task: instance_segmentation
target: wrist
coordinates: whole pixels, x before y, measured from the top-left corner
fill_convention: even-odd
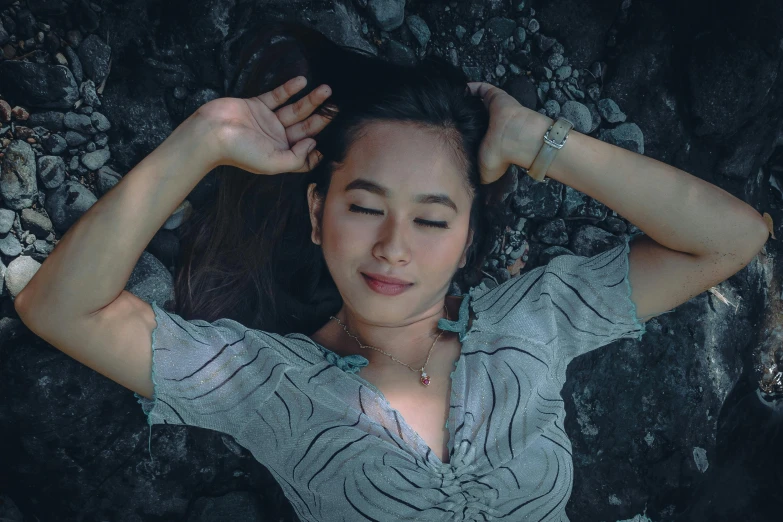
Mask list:
[[[527,116],[516,141],[512,163],[525,169],[529,170],[532,164],[544,143],[543,138],[549,127],[556,121],[546,116],[532,110]]]
[[[181,140],[188,143],[188,146],[194,155],[196,160],[203,164],[210,170],[222,164],[222,154],[220,146],[219,134],[219,130],[214,122],[203,116],[197,110],[186,119],[175,129],[175,133],[179,134]]]

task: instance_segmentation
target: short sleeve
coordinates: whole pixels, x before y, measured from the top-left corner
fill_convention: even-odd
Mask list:
[[[630,242],[636,235],[626,237],[619,245],[591,257],[572,255],[562,255],[554,258],[545,265],[534,268],[491,289],[484,288],[483,284],[470,290],[473,306],[482,327],[490,329],[494,333],[522,338],[529,343],[549,348],[549,353],[560,360],[569,360],[622,338],[642,339],[647,327],[638,318],[635,304],[631,299],[631,286],[628,279]]]
[[[621,244],[591,257],[572,255],[562,255],[552,259],[545,267],[541,295],[548,298],[554,323],[557,331],[559,349],[569,360],[622,338],[641,340],[647,328],[637,317],[636,305],[631,299],[631,286],[628,278],[630,241],[634,236],[629,236]]]
[[[157,324],[152,333],[152,376],[154,391],[152,400],[134,393],[146,416],[151,431],[152,424],[169,424],[194,426],[221,432],[237,438],[253,414],[274,394],[285,374],[311,364],[314,357],[287,337],[248,328],[233,320],[224,318],[211,323],[203,320],[186,320],[161,308],[153,301],[152,306]]]

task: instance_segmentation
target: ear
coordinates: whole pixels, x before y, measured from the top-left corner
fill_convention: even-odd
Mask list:
[[[466,265],[467,261],[466,255],[468,250],[472,244],[473,240],[473,230],[470,230],[469,235],[469,237],[466,245],[463,251],[462,257],[460,263],[459,268],[463,268]]]
[[[315,191],[316,183],[309,183],[307,191],[307,195],[310,218],[312,228],[311,237],[312,242],[317,245],[321,245],[321,238],[319,222],[317,216],[322,213],[321,210],[321,200],[316,195]]]

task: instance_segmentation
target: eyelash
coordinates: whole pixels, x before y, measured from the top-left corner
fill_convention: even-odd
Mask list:
[[[372,215],[383,215],[383,212],[375,210],[363,208],[352,204],[349,209],[350,211],[358,213],[362,213]],[[435,222],[423,220],[419,220],[419,224],[426,227],[438,228],[445,229],[449,228],[446,222]]]

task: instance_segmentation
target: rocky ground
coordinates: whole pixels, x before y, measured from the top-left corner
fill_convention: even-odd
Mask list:
[[[171,427],[153,430],[154,461],[147,452],[147,425],[133,394],[73,360],[29,333],[13,311],[13,300],[71,225],[201,104],[230,93],[239,46],[259,22],[270,19],[294,19],[318,28],[338,43],[363,48],[398,63],[412,63],[429,53],[445,56],[473,79],[498,84],[529,108],[574,121],[577,131],[679,167],[725,189],[768,215],[773,235],[759,258],[717,288],[648,323],[643,341],[622,340],[572,362],[564,392],[568,416],[564,425],[574,445],[575,486],[566,512],[572,521],[722,521],[779,519],[782,489],[778,402],[757,391],[762,363],[768,370],[780,355],[780,270],[775,266],[783,203],[783,142],[781,68],[783,53],[783,5],[777,0],[759,0],[752,3],[658,0],[496,0],[455,2],[406,0],[172,0],[166,1],[0,0],[0,397],[0,521],[294,520],[293,512],[270,474],[230,438],[214,432]],[[560,183],[533,184],[523,172],[512,169],[502,190],[503,220],[481,284],[493,286],[565,252],[590,256],[617,244],[638,229],[602,204]],[[214,179],[208,175],[151,241],[125,288],[149,302],[172,299],[179,224],[214,190]]]

